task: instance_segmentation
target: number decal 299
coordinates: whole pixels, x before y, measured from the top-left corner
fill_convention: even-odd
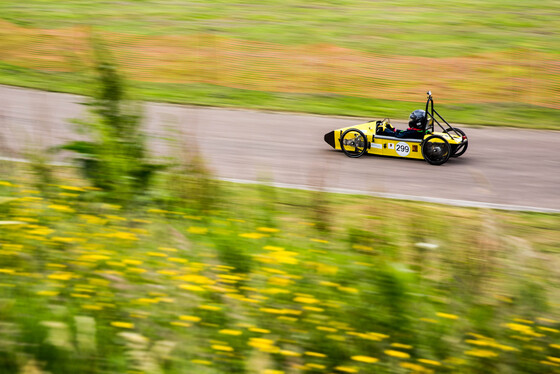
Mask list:
[[[407,143],[403,142],[399,142],[398,144],[397,142],[395,149],[398,155],[402,157],[405,157],[409,155],[410,153],[410,147]]]

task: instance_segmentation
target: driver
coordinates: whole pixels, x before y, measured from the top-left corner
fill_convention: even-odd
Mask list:
[[[423,139],[424,135],[424,129],[423,129],[425,122],[426,114],[424,110],[418,109],[412,112],[409,117],[409,128],[406,130],[398,130],[393,127],[389,122],[389,120],[379,121],[377,127],[376,133],[379,135],[393,136],[399,138],[410,138]]]

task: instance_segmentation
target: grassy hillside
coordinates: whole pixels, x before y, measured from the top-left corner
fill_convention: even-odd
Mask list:
[[[558,61],[560,38],[557,28],[552,27],[560,14],[560,7],[556,1],[541,2],[537,8],[532,2],[491,1],[451,1],[426,3],[352,0],[301,2],[297,1],[231,2],[142,1],[94,2],[73,1],[57,2],[34,0],[23,2],[8,0],[0,3],[0,83],[87,94],[91,87],[90,73],[91,57],[89,41],[93,32],[107,41],[133,85],[136,98],[205,105],[236,106],[328,114],[403,118],[422,101],[428,88],[435,93],[439,103],[455,109],[456,117],[451,121],[478,124],[558,129],[557,113],[560,108]]]
[[[387,1],[345,0],[319,0],[304,2],[297,0],[269,0],[256,2],[228,1],[197,2],[178,0],[153,0],[108,2],[71,0],[62,2],[35,0],[23,2],[4,0],[0,5],[0,18],[25,27],[54,29],[74,26],[89,25],[112,32],[148,35],[182,35],[213,32],[233,38],[283,44],[333,44],[354,49],[386,54],[433,57],[461,56],[508,49],[527,48],[558,54],[560,47],[560,33],[553,25],[560,15],[560,7],[557,1],[549,0],[539,2],[538,6],[529,0],[518,1],[502,0],[490,1],[477,0],[467,2],[455,0],[440,2],[435,1],[419,3],[411,0]]]

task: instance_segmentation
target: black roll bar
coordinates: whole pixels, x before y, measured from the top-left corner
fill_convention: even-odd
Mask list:
[[[425,131],[427,131],[429,126],[432,133],[434,132],[434,122],[437,123],[444,133],[449,133],[440,123],[434,115],[434,114],[450,128],[454,130],[451,130],[458,136],[463,136],[455,130],[434,108],[434,104],[431,91],[427,92],[428,97],[427,99],[425,112],[426,112],[425,122],[424,127]]]

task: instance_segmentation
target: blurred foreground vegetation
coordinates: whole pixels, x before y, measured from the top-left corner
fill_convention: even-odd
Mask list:
[[[82,180],[71,167],[32,173],[27,166],[1,165],[4,176],[0,184],[0,313],[1,317],[0,372],[13,373],[358,373],[491,373],[534,373],[560,372],[559,257],[560,215],[455,208],[430,204],[400,202],[362,196],[349,196],[206,181],[205,174],[160,174],[148,198],[127,207],[99,201],[99,191]],[[49,173],[51,184],[45,185],[44,173]]]

